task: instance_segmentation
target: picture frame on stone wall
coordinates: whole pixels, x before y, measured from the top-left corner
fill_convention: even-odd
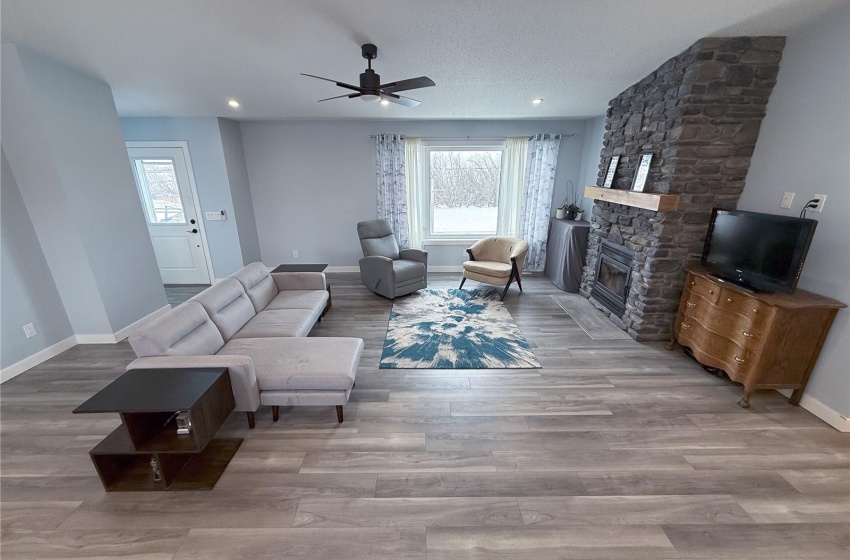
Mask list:
[[[616,173],[616,169],[619,162],[620,156],[616,155],[611,157],[603,185],[602,184],[603,188],[612,188],[614,178]]]
[[[645,188],[653,156],[653,153],[646,153],[641,155],[632,183],[631,188],[632,191],[643,192]]]

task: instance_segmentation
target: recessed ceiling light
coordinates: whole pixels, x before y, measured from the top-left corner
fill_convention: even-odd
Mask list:
[[[235,99],[231,99],[227,101],[227,104],[232,108],[238,108],[240,107],[240,103],[236,100]]]
[[[389,106],[389,101],[385,99],[383,99],[380,101],[381,105],[387,106],[388,104]]]
[[[543,98],[536,98],[532,100],[532,104],[537,105],[541,104],[543,100],[541,99]]]

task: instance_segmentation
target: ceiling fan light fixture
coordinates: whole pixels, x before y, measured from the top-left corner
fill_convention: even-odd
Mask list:
[[[235,109],[240,107],[240,103],[235,99],[230,99],[226,102],[230,107]]]
[[[390,102],[387,99],[383,98],[382,98],[380,102],[382,106],[388,106]]]
[[[541,104],[543,101],[543,99],[541,98],[536,98],[532,100],[532,104],[537,105]]]
[[[373,102],[378,101],[381,99],[380,95],[372,93],[363,93],[360,97],[361,100],[369,102]]]

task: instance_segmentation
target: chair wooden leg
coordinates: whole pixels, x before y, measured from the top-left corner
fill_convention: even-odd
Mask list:
[[[523,292],[521,281],[521,279],[519,275],[515,275],[517,276],[515,278],[517,283],[521,293],[522,292]]]
[[[511,277],[506,285],[504,290],[502,294],[501,295],[501,301],[503,301],[508,291],[510,286],[513,279],[512,277]]]
[[[343,406],[337,404],[336,409],[338,423],[342,424],[344,419],[343,412]]]
[[[254,429],[255,427],[255,413],[253,412],[246,412],[248,420],[249,429]]]
[[[279,406],[272,406],[272,410],[273,422],[277,422],[279,419]]]
[[[463,277],[460,284],[459,289],[463,289],[462,288],[465,282],[466,278],[467,277]]]

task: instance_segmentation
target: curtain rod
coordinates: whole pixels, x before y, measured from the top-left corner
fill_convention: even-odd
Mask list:
[[[511,137],[510,136],[502,137],[472,137],[468,136],[462,137],[413,137],[426,141],[446,141],[469,140],[486,140],[491,141],[504,140]],[[577,134],[559,134],[563,138],[575,137]],[[372,134],[369,138],[377,138],[378,135]],[[527,137],[530,139],[534,138],[534,135]],[[557,135],[558,133],[546,133]]]

